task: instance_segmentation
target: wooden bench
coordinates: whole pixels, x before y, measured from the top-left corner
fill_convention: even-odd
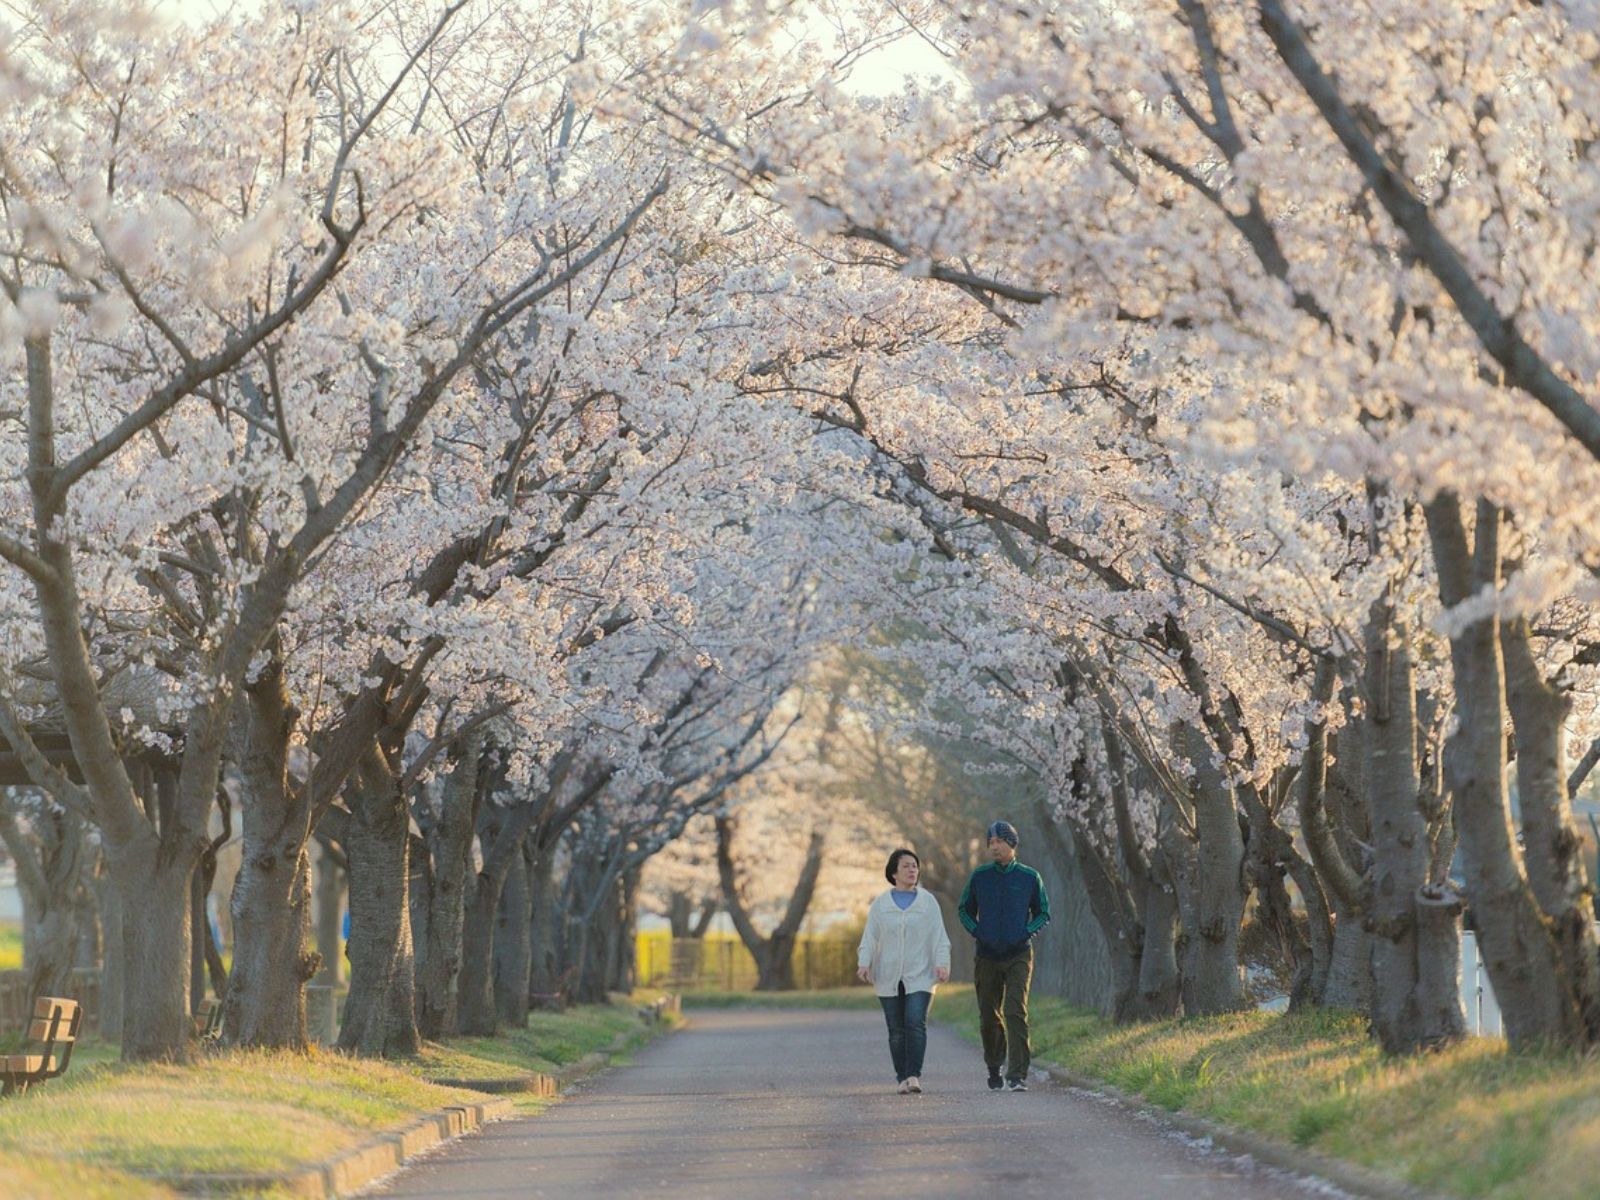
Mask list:
[[[41,997],[36,1002],[28,1029],[28,1041],[40,1044],[40,1052],[0,1055],[0,1097],[24,1093],[32,1085],[59,1076],[67,1070],[83,1016],[82,1007],[71,999]]]

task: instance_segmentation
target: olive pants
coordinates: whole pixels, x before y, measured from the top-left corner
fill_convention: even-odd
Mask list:
[[[1028,1024],[1028,996],[1033,964],[1031,944],[1023,953],[1007,960],[997,961],[980,957],[975,960],[975,990],[979,1010],[981,1037],[985,1061],[991,1075],[999,1073],[1003,1062],[1007,1079],[1026,1078],[1031,1061]]]

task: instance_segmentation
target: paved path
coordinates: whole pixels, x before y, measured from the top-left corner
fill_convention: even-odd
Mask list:
[[[1028,1093],[989,1092],[977,1049],[943,1026],[930,1026],[924,1095],[896,1095],[881,1017],[858,1010],[696,1010],[688,1029],[662,1038],[640,1052],[632,1065],[598,1075],[540,1117],[503,1121],[451,1145],[392,1178],[376,1196],[489,1200],[541,1197],[724,1197],[751,1200],[796,1197],[1045,1197],[1078,1200],[1296,1200],[1343,1195],[1323,1185],[1315,1188],[1194,1146],[1121,1108],[1036,1077]]]

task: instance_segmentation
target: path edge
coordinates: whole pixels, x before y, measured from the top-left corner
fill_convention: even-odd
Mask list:
[[[381,1134],[326,1160],[281,1172],[233,1172],[140,1175],[185,1195],[228,1195],[266,1191],[313,1200],[331,1200],[352,1195],[404,1167],[415,1155],[478,1129],[489,1122],[515,1115],[511,1099],[499,1098],[461,1105],[449,1105],[419,1118],[400,1130]],[[676,1015],[682,1012],[676,995],[641,1009],[642,1028],[621,1031],[604,1050],[594,1051],[552,1073],[537,1073],[497,1080],[458,1081],[432,1080],[438,1084],[494,1092],[517,1092],[551,1096],[607,1065],[617,1055],[682,1026],[681,1018],[673,1023],[664,1019],[668,1012]]]
[[[397,1131],[381,1134],[326,1160],[283,1172],[159,1174],[142,1176],[188,1195],[223,1195],[274,1190],[281,1194],[317,1200],[348,1196],[400,1168],[410,1157],[513,1113],[511,1100],[492,1099],[469,1104],[447,1106],[425,1115]]]
[[[1370,1168],[1254,1132],[1224,1125],[1191,1113],[1165,1109],[1093,1077],[1053,1063],[1036,1060],[1033,1065],[1061,1084],[1100,1095],[1135,1113],[1193,1137],[1209,1140],[1213,1145],[1237,1155],[1243,1155],[1280,1170],[1325,1181],[1362,1200],[1452,1200],[1440,1193],[1428,1191]]]

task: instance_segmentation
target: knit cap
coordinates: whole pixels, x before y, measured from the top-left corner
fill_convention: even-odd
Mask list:
[[[988,826],[985,840],[998,838],[1008,843],[1011,847],[1016,848],[1019,842],[1019,837],[1016,828],[1006,821],[998,820]]]

